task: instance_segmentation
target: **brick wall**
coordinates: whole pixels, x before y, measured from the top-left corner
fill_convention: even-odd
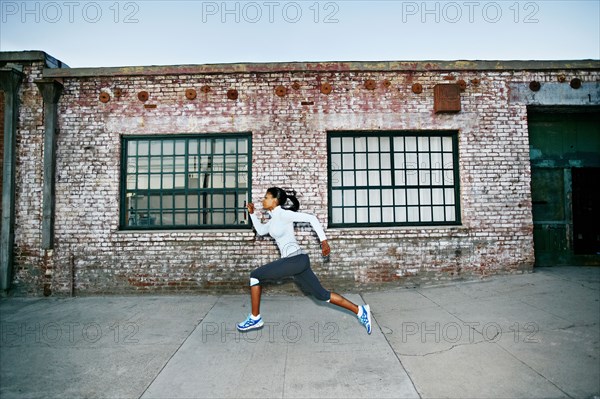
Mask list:
[[[4,166],[4,109],[5,105],[4,101],[4,93],[0,89],[0,176],[3,176]],[[2,189],[3,185],[2,178],[0,178],[0,193],[2,193]]]
[[[528,135],[525,105],[509,102],[508,84],[533,80],[554,81],[562,71],[537,73],[524,71],[385,72],[327,71],[285,72],[260,72],[64,78],[65,89],[59,104],[59,129],[57,160],[55,250],[45,253],[39,251],[41,210],[42,102],[35,86],[24,82],[23,93],[26,106],[20,115],[17,230],[16,246],[18,269],[14,284],[18,293],[42,294],[44,286],[55,295],[68,294],[73,286],[77,294],[146,292],[237,291],[246,289],[249,271],[277,257],[277,250],[272,239],[256,237],[251,230],[193,231],[119,231],[121,135],[252,132],[252,195],[256,202],[272,184],[296,189],[303,211],[314,213],[327,226],[327,132],[338,130],[458,130],[462,225],[450,227],[417,227],[332,229],[326,230],[333,250],[329,263],[322,260],[316,235],[304,227],[297,230],[302,245],[310,252],[314,270],[327,287],[340,291],[362,286],[423,284],[461,278],[476,278],[492,274],[531,271],[533,264],[533,252]],[[433,86],[451,79],[480,80],[478,86],[470,83],[462,95],[462,112],[455,114],[433,114]],[[157,108],[146,108],[136,95],[143,89],[151,94],[146,104],[155,104]],[[322,81],[331,83],[334,91],[325,96],[317,88]],[[187,100],[184,91],[190,87],[199,91],[196,100]],[[240,92],[237,101],[228,100],[225,93],[233,87]],[[273,91],[278,84],[289,88],[287,96],[279,97]],[[365,90],[364,81],[371,78],[378,83],[376,90]],[[423,84],[423,94],[413,94],[410,86],[415,82]],[[108,104],[98,101],[102,90],[112,95]],[[38,72],[33,65],[27,74],[30,83]],[[122,96],[115,97],[115,87],[122,89]],[[292,285],[270,288],[294,290]],[[198,90],[209,84],[209,94]],[[392,83],[388,88],[380,83],[386,80]],[[301,86],[292,90],[294,81]]]
[[[51,270],[47,270],[47,257],[41,247],[42,193],[43,165],[43,138],[44,133],[43,110],[43,100],[40,92],[34,82],[42,78],[42,71],[45,65],[42,61],[24,64],[23,69],[24,77],[19,91],[20,99],[16,141],[17,150],[16,159],[15,226],[14,282],[15,292],[30,295],[42,295],[44,285],[51,275]]]

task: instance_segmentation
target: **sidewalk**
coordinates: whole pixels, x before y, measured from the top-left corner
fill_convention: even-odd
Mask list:
[[[563,267],[536,269],[534,274],[493,277],[484,281],[415,289],[395,289],[346,295],[351,301],[370,304],[374,315],[373,333],[369,337],[354,315],[303,296],[264,295],[261,311],[266,322],[264,329],[240,335],[234,328],[249,312],[249,297],[244,295],[204,296],[162,296],[54,298],[10,298],[0,300],[0,398],[255,398],[322,398],[600,398],[600,268]]]

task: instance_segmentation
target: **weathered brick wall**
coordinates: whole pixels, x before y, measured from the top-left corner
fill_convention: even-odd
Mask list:
[[[43,169],[43,139],[44,135],[43,114],[43,100],[40,92],[34,82],[42,78],[42,71],[45,65],[43,61],[23,64],[23,71],[24,77],[19,90],[20,101],[16,141],[17,148],[16,159],[15,225],[14,292],[33,295],[42,295],[45,280],[51,276],[46,277],[47,259],[41,247],[42,191]]]
[[[513,82],[554,81],[562,71],[550,72],[379,72],[292,72],[64,78],[65,90],[59,105],[59,133],[57,156],[56,225],[55,250],[47,254],[39,252],[42,137],[41,103],[35,87],[24,85],[23,96],[29,99],[31,111],[22,112],[19,139],[18,266],[16,286],[26,292],[40,294],[44,281],[50,282],[53,294],[68,294],[73,283],[76,294],[110,293],[244,290],[251,270],[277,257],[277,250],[271,239],[258,237],[250,230],[196,231],[118,231],[121,135],[252,132],[252,174],[252,195],[256,202],[270,185],[291,186],[299,193],[302,210],[315,214],[325,226],[327,219],[327,132],[338,130],[458,130],[462,225],[453,227],[419,227],[327,229],[333,252],[328,263],[322,261],[316,235],[305,228],[298,229],[302,244],[310,253],[314,269],[326,286],[338,290],[381,283],[412,284],[532,270],[533,256],[529,155],[526,106],[509,102],[508,84]],[[433,85],[449,81],[448,76],[468,82],[479,78],[479,85],[470,84],[462,94],[462,112],[455,114],[433,114]],[[147,104],[155,104],[157,108],[146,108],[136,97],[141,89],[151,93]],[[331,83],[334,91],[325,96],[317,88],[322,81]],[[278,98],[273,91],[278,84],[288,88],[288,95]],[[184,91],[190,87],[199,91],[196,100],[187,100]],[[228,100],[225,93],[233,87],[240,92],[237,101]],[[424,92],[416,95],[410,89],[413,82],[422,83]],[[364,88],[366,78],[379,82],[373,91]],[[106,105],[98,100],[103,90],[112,96]],[[211,86],[208,94],[199,90],[204,85]],[[392,83],[389,88],[381,84],[386,79]],[[117,99],[115,87],[124,93]],[[301,85],[292,90],[293,81]]]

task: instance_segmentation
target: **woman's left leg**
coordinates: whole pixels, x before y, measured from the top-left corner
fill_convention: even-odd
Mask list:
[[[347,309],[356,314],[359,320],[365,327],[368,333],[371,334],[371,314],[369,305],[359,306],[340,295],[336,293],[328,291],[322,287],[320,282],[308,264],[308,267],[303,272],[296,275],[294,277],[303,288],[303,289],[312,293],[317,299],[329,302],[337,306]]]

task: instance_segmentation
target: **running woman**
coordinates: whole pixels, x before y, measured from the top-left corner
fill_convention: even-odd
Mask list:
[[[271,217],[269,221],[262,224],[254,212],[254,203],[248,203],[247,208],[256,231],[260,235],[271,235],[275,240],[281,255],[280,259],[262,266],[250,273],[251,311],[246,320],[237,325],[238,330],[245,331],[261,328],[264,324],[260,314],[260,305],[262,285],[265,280],[277,280],[287,277],[292,277],[304,290],[309,292],[319,300],[325,301],[349,310],[356,314],[361,324],[365,326],[367,333],[371,334],[371,313],[369,305],[358,306],[340,295],[323,288],[318,279],[311,269],[308,255],[304,252],[297,242],[294,231],[294,222],[309,222],[321,241],[322,255],[326,258],[330,253],[330,248],[321,224],[316,217],[310,214],[297,212],[299,208],[299,202],[295,196],[295,192],[289,193],[279,187],[273,187],[268,189],[262,201],[263,208],[268,211]],[[292,205],[287,205],[288,199]]]

